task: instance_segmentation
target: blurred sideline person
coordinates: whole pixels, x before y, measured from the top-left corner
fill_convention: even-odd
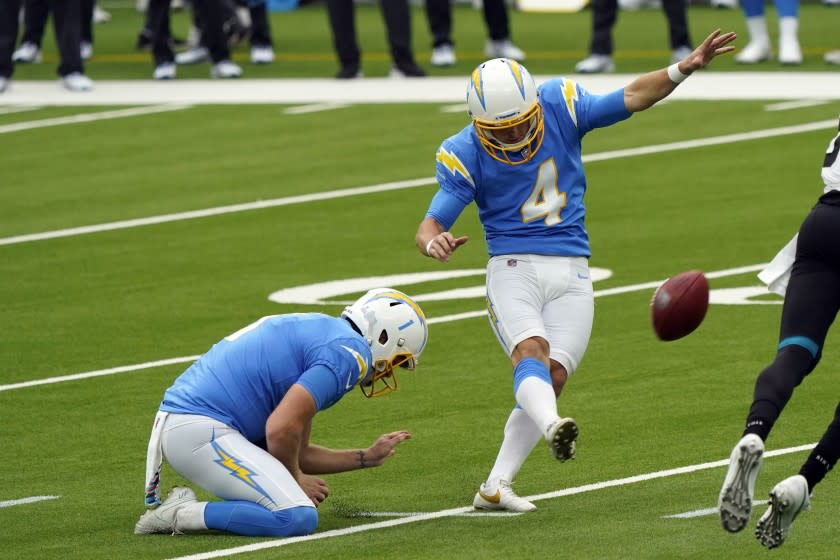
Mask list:
[[[165,393],[150,436],[146,466],[145,504],[154,508],[144,513],[136,524],[134,533],[183,533],[210,529],[251,536],[288,536],[312,534],[319,522],[316,507],[328,497],[329,487],[318,475],[378,466],[395,453],[395,446],[412,436],[404,430],[383,434],[368,448],[335,450],[310,443],[311,424],[316,413],[331,406],[358,385],[366,397],[388,394],[397,388],[396,368],[413,370],[428,341],[428,326],[421,308],[402,292],[383,288],[370,291],[336,317],[313,312],[266,316],[221,340],[187,369]],[[199,503],[192,488],[176,486],[161,504],[159,495],[161,466],[164,458],[179,474],[223,500]]]
[[[612,31],[618,16],[618,0],[593,0],[592,7],[592,35],[590,45],[590,54],[575,65],[575,71],[579,73],[605,73],[614,71],[615,67],[612,56],[614,50]],[[662,0],[662,8],[668,23],[670,47],[672,51],[671,63],[679,62],[689,55],[692,51],[687,22],[687,0]]]
[[[594,95],[570,79],[556,78],[538,87],[525,67],[510,59],[493,59],[479,65],[472,73],[466,94],[471,124],[442,142],[436,154],[436,176],[439,187],[414,237],[418,251],[445,264],[469,238],[456,236],[450,230],[467,205],[475,201],[489,250],[486,280],[487,308],[490,325],[511,362],[515,403],[504,428],[503,440],[494,465],[473,499],[474,508],[526,512],[537,508],[513,492],[511,483],[537,442],[544,438],[556,460],[574,459],[578,425],[573,418],[559,416],[557,400],[569,376],[578,368],[589,342],[594,312],[594,295],[588,264],[590,253],[583,198],[587,186],[583,168],[581,139],[588,131],[617,123],[665,98],[692,73],[708,65],[716,56],[732,51],[735,34],[714,31],[682,62],[642,75],[623,88],[606,95]]]
[[[231,60],[230,48],[224,30],[226,10],[222,0],[192,0],[193,9],[199,12],[202,22],[202,36],[211,60],[210,76],[214,78],[225,79],[239,78],[242,74],[242,69]],[[148,0],[146,23],[152,33],[152,51],[155,68],[153,72],[153,79],[160,80],[174,79],[176,75],[176,60],[172,45],[170,18],[171,0]]]
[[[773,362],[758,375],[742,438],[732,449],[729,466],[718,499],[719,517],[725,530],[738,533],[749,522],[756,479],[762,462],[766,440],[796,388],[819,363],[827,334],[840,308],[840,246],[836,241],[840,235],[840,136],[839,132],[829,144],[823,159],[822,177],[824,184],[823,194],[802,223],[797,234],[759,276],[771,290],[784,296],[778,344]],[[800,513],[810,508],[810,494],[836,464],[840,455],[840,403],[833,418],[819,441],[796,474],[781,481],[771,490],[768,508],[758,521],[755,533],[762,545],[772,549],[782,545],[788,536],[793,522]]]
[[[9,88],[11,79],[14,72],[13,52],[17,41],[19,22],[19,14],[22,3],[22,0],[0,0],[0,94]]]
[[[525,58],[525,53],[511,41],[508,11],[504,0],[485,0],[482,4],[483,14],[489,37],[485,45],[485,54],[491,58],[509,58],[522,62]],[[452,0],[425,0],[426,14],[433,41],[430,63],[434,67],[452,66],[457,62],[452,37]]]
[[[38,43],[42,35],[48,12],[52,14],[54,28],[60,61],[57,70],[61,85],[67,90],[76,92],[90,90],[93,86],[92,80],[85,75],[82,56],[82,20],[86,18],[89,32],[93,6],[93,0],[26,0],[24,4],[25,29],[30,19],[32,24],[40,28]],[[12,54],[12,58],[16,63],[37,62],[41,56],[39,44],[30,43],[25,36],[21,47]],[[2,14],[3,26],[8,26],[9,32],[14,25],[16,35],[18,26],[18,13],[12,14]],[[4,9],[20,3],[3,0]],[[11,38],[3,36],[0,41],[4,43]],[[12,45],[17,41],[17,36],[11,37]],[[12,18],[16,21],[6,21]]]
[[[13,58],[16,63],[40,63],[42,58],[41,48],[43,37],[50,11],[49,0],[24,0],[24,7],[23,34],[19,49],[15,51]],[[82,0],[81,33],[80,53],[83,60],[89,60],[93,54],[93,31],[92,27],[95,4],[94,0]]]
[[[392,67],[388,76],[397,78],[406,77],[422,77],[426,75],[425,71],[416,64],[411,44],[411,15],[408,0],[379,0],[380,8],[385,24],[392,62]],[[340,66],[336,79],[352,79],[362,76],[361,65],[361,54],[357,37],[354,0],[326,0],[328,17],[333,37],[333,44]]]
[[[742,64],[755,64],[772,59],[772,52],[765,14],[765,0],[742,0],[741,3],[749,35],[749,42],[735,57],[735,61]],[[779,22],[779,40],[778,59],[781,64],[790,65],[798,65],[802,63],[803,59],[798,37],[798,0],[774,0]]]

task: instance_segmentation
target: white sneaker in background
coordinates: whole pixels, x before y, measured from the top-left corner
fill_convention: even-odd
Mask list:
[[[456,57],[454,49],[451,44],[445,43],[433,48],[431,53],[430,64],[435,67],[441,67],[452,66],[456,64]]]
[[[212,66],[210,74],[212,78],[221,79],[231,79],[238,78],[243,74],[241,67],[230,60],[222,60]]]
[[[743,64],[754,64],[770,60],[772,56],[771,48],[768,42],[750,41],[740,52],[736,54],[734,58],[736,63]]]
[[[255,64],[269,64],[275,60],[275,54],[271,46],[252,46],[250,53],[250,61]]]
[[[501,40],[488,40],[485,45],[485,54],[491,58],[506,58],[515,60],[520,62],[524,61],[526,57],[525,53],[508,39]]]
[[[575,72],[585,74],[602,73],[610,73],[615,71],[615,67],[610,55],[592,54],[579,62],[575,66]]]
[[[516,495],[512,490],[510,481],[499,480],[495,490],[488,488],[483,482],[474,498],[473,505],[475,509],[494,510],[504,510],[514,512],[529,512],[537,509],[534,504]]]
[[[80,46],[80,53],[82,60],[89,60],[93,55],[93,47],[91,43],[83,41]]]
[[[23,42],[18,49],[13,52],[12,57],[12,61],[16,63],[40,63],[42,60],[42,55],[40,49],[36,44],[29,42]]]
[[[178,511],[186,506],[198,502],[195,493],[190,488],[176,486],[170,492],[161,505],[144,513],[135,525],[134,534],[151,534],[155,533],[174,534],[178,533],[176,516]]]
[[[64,88],[69,91],[78,92],[88,91],[93,88],[93,84],[92,80],[82,73],[74,72],[60,78],[60,81]]]
[[[176,64],[185,65],[197,64],[206,61],[209,57],[209,53],[207,49],[199,46],[180,53],[176,54],[175,59]]]
[[[153,80],[170,80],[175,79],[176,75],[176,67],[175,63],[171,62],[168,62],[157,65],[153,73]]]
[[[729,9],[736,9],[739,5],[737,0],[710,0],[710,5],[712,8]]]
[[[824,62],[831,64],[840,65],[840,50],[836,50],[832,51],[825,52],[824,58]]]
[[[107,23],[111,21],[112,17],[110,13],[103,9],[97,4],[95,4],[94,7],[92,18],[93,23],[98,24]]]
[[[10,83],[10,79],[6,77],[0,76],[0,93],[2,93],[8,88]]]
[[[690,47],[686,46],[682,46],[673,50],[671,56],[671,64],[677,63],[683,60],[689,56],[693,51]]]
[[[725,530],[734,533],[743,529],[750,519],[756,478],[761,467],[764,450],[764,444],[760,437],[754,434],[747,434],[736,444],[731,453],[728,469],[719,495],[718,506],[720,522]]]
[[[767,548],[775,548],[782,545],[790,532],[792,524],[798,514],[810,508],[810,499],[808,485],[804,477],[800,475],[794,475],[780,482],[771,490],[768,510],[762,515],[757,524],[755,532],[757,539]]]

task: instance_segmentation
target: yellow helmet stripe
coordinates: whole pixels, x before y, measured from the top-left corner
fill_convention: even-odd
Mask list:
[[[397,299],[409,305],[415,312],[423,323],[425,324],[426,320],[425,316],[421,308],[412,300],[400,292],[393,291],[395,292],[387,292],[379,293],[372,299],[385,298]]]
[[[484,97],[482,77],[480,68],[476,68],[473,72],[471,78],[472,86],[480,103],[482,107],[486,109],[485,101]]]

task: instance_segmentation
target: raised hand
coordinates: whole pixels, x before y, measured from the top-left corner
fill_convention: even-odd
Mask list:
[[[687,57],[680,63],[680,70],[684,73],[690,73],[696,70],[706,67],[713,59],[719,55],[731,52],[735,50],[735,46],[729,44],[737,38],[736,32],[729,32],[722,34],[720,29],[716,29]]]

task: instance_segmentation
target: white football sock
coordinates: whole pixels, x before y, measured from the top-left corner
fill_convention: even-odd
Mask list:
[[[758,43],[762,45],[770,45],[770,40],[767,28],[766,19],[764,15],[759,16],[747,17],[746,20],[750,41]]]
[[[780,17],[779,22],[780,40],[791,39],[798,42],[798,17]]]
[[[204,520],[204,512],[207,502],[192,503],[178,510],[176,514],[176,528],[180,531],[193,531],[208,530]]]
[[[490,492],[494,492],[499,479],[512,481],[528,456],[542,436],[541,430],[537,427],[525,411],[518,407],[513,409],[506,423],[504,430],[504,437],[495,462],[487,481],[486,489]]]
[[[521,381],[515,393],[516,400],[520,407],[525,410],[535,424],[543,434],[547,431],[548,427],[558,419],[556,397],[552,385],[539,377],[529,376]]]

